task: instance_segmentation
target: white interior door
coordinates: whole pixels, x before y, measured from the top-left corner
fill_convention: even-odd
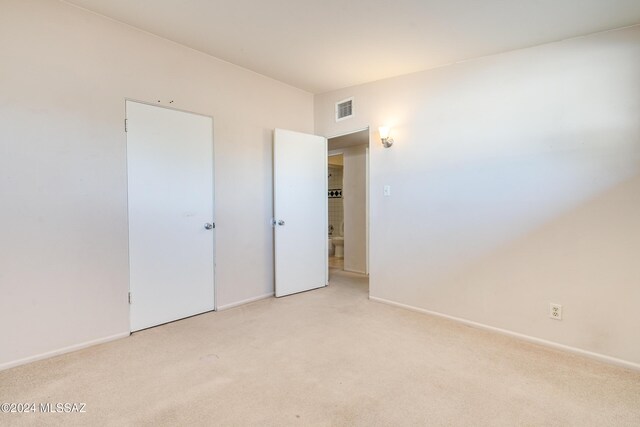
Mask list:
[[[213,217],[213,118],[136,102],[126,101],[127,136],[128,189],[131,330],[135,331],[214,309],[214,240]]]
[[[328,243],[327,206],[327,143],[326,138],[276,128],[274,138],[274,196],[275,260],[275,293],[278,297],[325,286],[327,282]]]

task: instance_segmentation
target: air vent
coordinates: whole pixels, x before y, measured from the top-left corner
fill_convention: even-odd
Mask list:
[[[349,118],[353,117],[353,97],[340,101],[336,105],[336,121],[340,121]]]

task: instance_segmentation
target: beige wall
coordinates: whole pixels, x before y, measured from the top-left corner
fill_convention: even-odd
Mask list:
[[[640,270],[637,263],[640,247],[640,26],[629,28],[479,59],[445,67],[315,96],[315,133],[332,136],[371,125],[371,211],[370,296],[443,314],[621,360],[640,367]],[[354,119],[334,122],[334,102],[354,95]],[[390,150],[381,147],[376,129],[383,124],[391,125],[395,144]],[[565,320],[557,321],[547,317],[549,302],[563,304]],[[383,185],[391,185],[391,197],[383,197]]]
[[[343,148],[344,167],[343,176],[344,231],[344,270],[366,274],[366,233],[367,229],[366,218],[366,145]]]
[[[214,117],[216,200],[216,282],[219,307],[266,295],[273,292],[272,230],[269,222],[272,214],[272,128],[279,127],[305,132],[313,131],[313,102],[310,94],[178,45],[56,1],[2,0],[0,18],[0,241],[0,322],[4,330],[0,343],[0,369],[48,353],[126,334],[129,330],[127,232],[126,138],[123,127],[125,97],[168,105]]]

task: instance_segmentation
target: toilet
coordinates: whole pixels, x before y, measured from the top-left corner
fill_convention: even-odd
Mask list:
[[[344,256],[344,237],[342,237],[344,233],[344,223],[341,223],[340,226],[339,231],[340,235],[334,236],[331,240],[333,245],[335,249],[334,256],[338,258],[343,258]]]

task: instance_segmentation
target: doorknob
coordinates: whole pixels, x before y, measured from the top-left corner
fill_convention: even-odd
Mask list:
[[[285,221],[283,220],[278,220],[277,224],[281,226],[285,225]]]
[[[215,225],[211,223],[205,223],[204,228],[208,230],[214,229]]]

